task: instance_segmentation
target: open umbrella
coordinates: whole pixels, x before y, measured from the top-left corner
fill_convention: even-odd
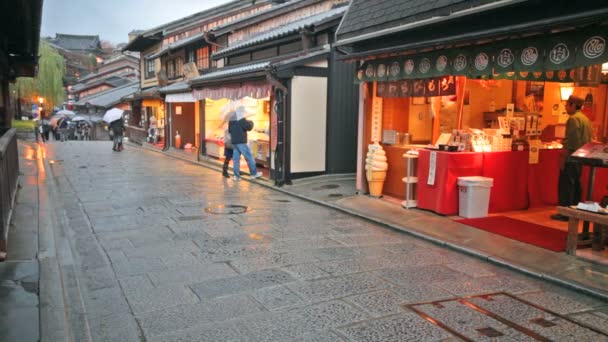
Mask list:
[[[251,108],[243,106],[239,106],[236,110],[236,116],[237,120],[238,120],[252,116],[256,116],[256,112],[251,109]]]
[[[55,115],[50,119],[49,124],[54,128],[58,126],[61,120],[65,120],[69,118],[68,116],[62,115]]]
[[[61,110],[60,110],[55,114],[64,115],[72,116],[76,115],[75,112],[71,111],[72,110],[63,109]]]
[[[71,120],[74,122],[83,121],[87,120],[87,119],[83,117],[78,115],[78,116],[73,117]]]
[[[110,123],[114,121],[118,120],[122,118],[124,112],[122,109],[116,108],[112,108],[105,113],[103,117],[103,121]]]

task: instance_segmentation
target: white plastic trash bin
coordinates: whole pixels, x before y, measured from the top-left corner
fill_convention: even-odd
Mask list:
[[[488,217],[488,211],[491,187],[493,186],[493,179],[479,176],[472,176],[468,177],[458,177],[459,197],[459,216],[466,218],[471,218]]]

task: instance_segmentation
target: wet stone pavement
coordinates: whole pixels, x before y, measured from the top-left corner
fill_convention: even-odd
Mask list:
[[[67,248],[57,248],[58,259],[62,272],[70,334],[75,341],[457,341],[517,340],[608,341],[608,303],[507,270],[334,210],[280,193],[252,182],[228,180],[212,170],[132,146],[120,153],[112,152],[109,142],[69,142],[45,145],[47,181],[39,186],[48,188],[56,219],[55,235],[65,238]]]

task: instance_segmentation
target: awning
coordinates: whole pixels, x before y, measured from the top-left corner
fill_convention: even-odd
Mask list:
[[[186,92],[188,93],[183,93],[167,94],[165,98],[165,102],[167,103],[186,102],[195,102],[197,101],[193,96],[192,92]]]
[[[193,90],[192,95],[197,100],[209,99],[216,100],[224,98],[233,99],[240,99],[245,97],[249,97],[259,99],[266,98],[270,96],[273,87],[270,84],[261,82],[247,82],[245,83],[240,83],[232,87],[228,86],[224,87],[209,87]]]
[[[497,43],[441,50],[365,62],[359,67],[356,80],[361,81],[388,81],[422,79],[428,79],[446,76],[466,76],[470,78],[502,78],[526,80],[564,82],[581,81],[577,75],[580,69],[608,62],[608,50],[606,44],[608,40],[608,28],[604,27],[586,31],[544,36],[531,37],[527,39],[501,41]]]

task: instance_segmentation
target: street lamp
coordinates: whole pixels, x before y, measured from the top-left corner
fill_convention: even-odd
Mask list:
[[[43,110],[44,98],[40,96],[39,95],[38,101],[40,105],[39,106],[38,110],[39,116],[39,120],[42,120]]]

